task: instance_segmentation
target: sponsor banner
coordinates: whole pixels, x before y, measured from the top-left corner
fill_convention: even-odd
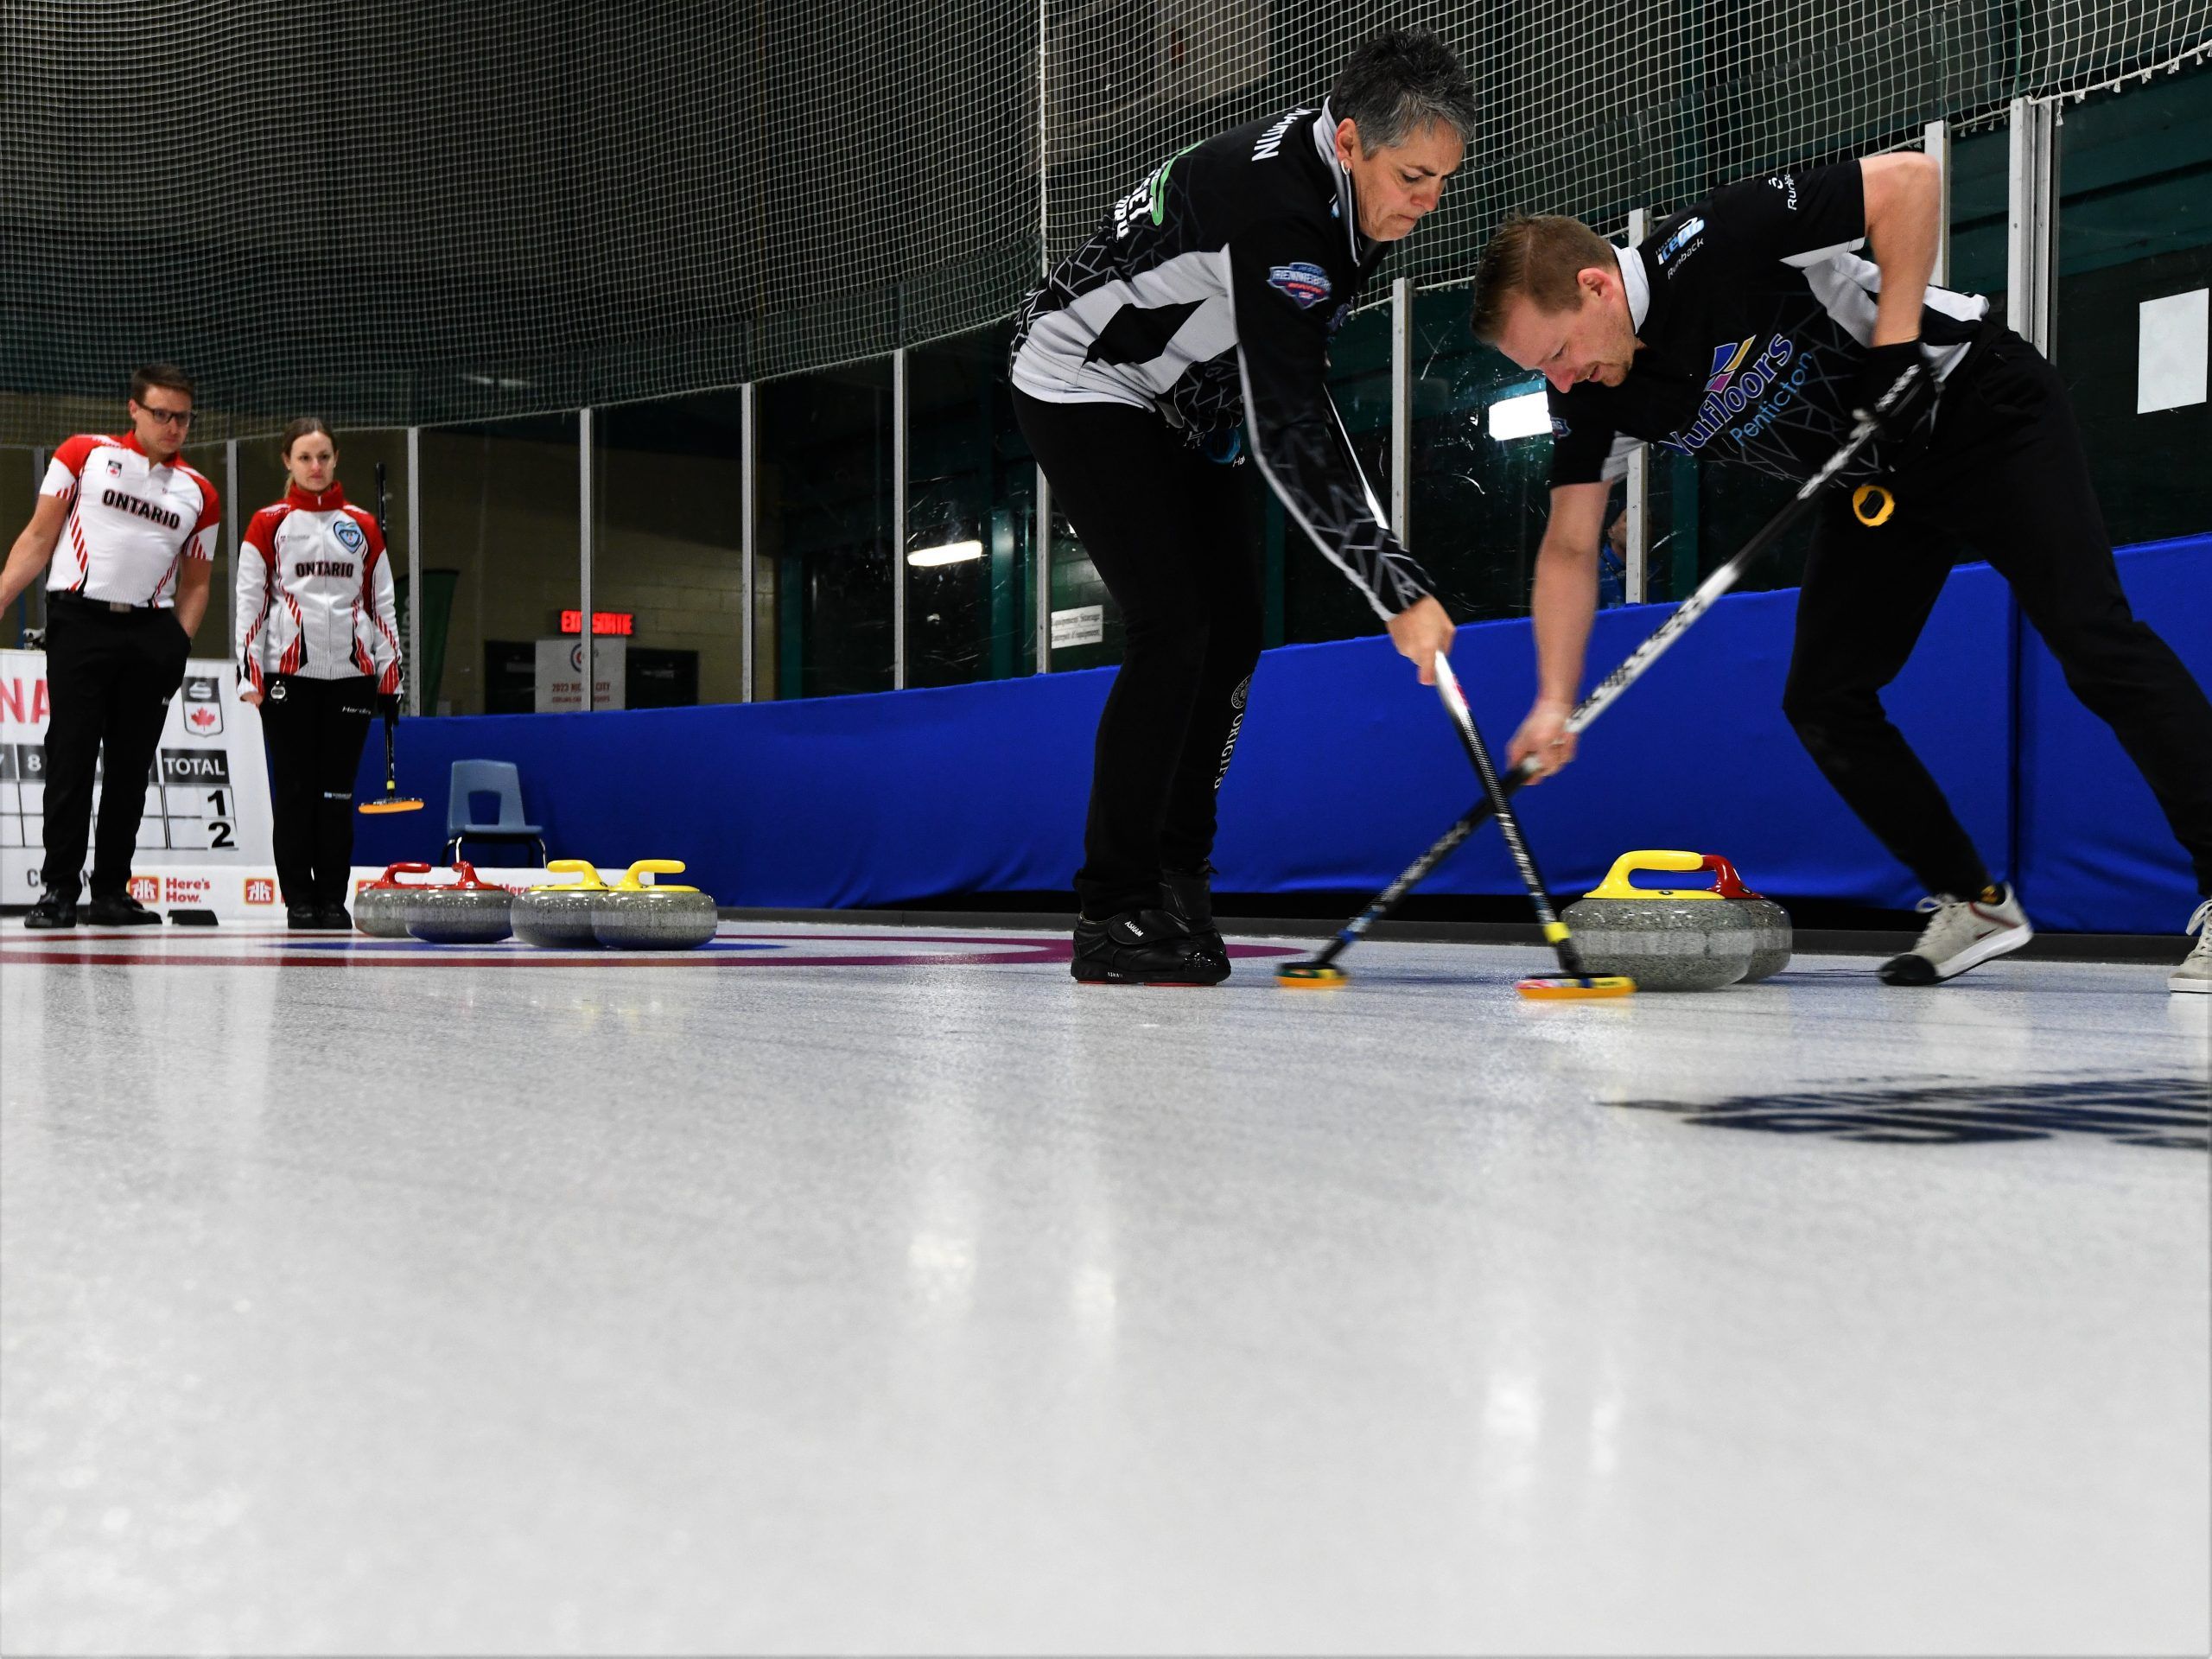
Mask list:
[[[149,906],[213,909],[220,917],[248,918],[276,908],[270,795],[257,711],[237,702],[234,674],[225,661],[194,659],[168,708],[149,781],[133,863],[133,889]],[[41,887],[44,852],[45,737],[51,709],[43,652],[0,651],[0,904],[22,906],[35,900]],[[269,889],[268,899],[256,903],[246,889],[257,881]],[[94,812],[106,780],[96,774]]]
[[[481,880],[519,892],[539,887],[575,886],[577,878],[571,873],[550,871],[542,866],[492,867],[472,862],[472,868]],[[435,867],[428,875],[406,871],[397,878],[403,886],[452,885],[457,879],[450,867]],[[351,890],[355,893],[383,876],[384,866],[356,866],[351,869]],[[601,867],[602,878],[611,887],[624,874],[623,867]],[[655,877],[648,871],[639,877],[643,885],[654,885]],[[670,876],[671,884],[687,881],[685,875]]]

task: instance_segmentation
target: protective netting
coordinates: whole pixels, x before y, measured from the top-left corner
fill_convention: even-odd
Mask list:
[[[1511,211],[1567,212],[1613,232],[1639,205],[1664,213],[1722,182],[1788,162],[1841,157],[1914,139],[1932,119],[1968,120],[2002,111],[2013,97],[2050,95],[2202,52],[2212,41],[2212,4],[2202,0],[2126,3],[1929,3],[1927,0],[1516,0],[1512,3],[1268,4],[1262,0],[1082,0],[1053,8],[1049,42],[1049,237],[1056,251],[1080,242],[1117,190],[1182,144],[1298,100],[1318,102],[1345,56],[1375,30],[1415,22],[1433,28],[1456,48],[1478,92],[1484,127],[1437,215],[1423,226],[1393,271],[1433,284],[1465,280],[1487,232]]]
[[[1423,5],[1251,0],[908,0],[882,8],[718,0],[643,6],[607,0],[0,0],[0,442],[51,442],[75,399],[109,411],[133,362],[166,357],[200,377],[207,435],[264,430],[307,409],[350,426],[448,423],[675,395],[867,357],[1004,317],[1049,253],[1078,242],[1118,191],[1166,154],[1229,124],[1323,93],[1345,53],[1380,26],[1425,21],[1452,40],[1481,90],[1484,126],[1462,175],[1401,267],[1430,285],[1463,280],[1488,226],[1516,207],[1570,211],[1613,230],[1637,204],[1664,211],[1734,175],[1910,139],[1927,120],[1984,118],[2017,95],[2049,95],[2167,64],[2212,45],[2212,0],[2087,4],[1547,0]]]
[[[1038,19],[1033,0],[906,0],[887,8],[707,0],[648,5],[601,0],[0,0],[0,392],[89,395],[111,413],[134,362],[175,359],[200,378],[202,406],[251,431],[309,409],[348,425],[429,423],[556,410],[702,389],[871,354],[1009,311],[1036,269]]]

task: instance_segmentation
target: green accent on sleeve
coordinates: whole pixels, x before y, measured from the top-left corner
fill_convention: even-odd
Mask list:
[[[1149,193],[1150,217],[1155,227],[1163,222],[1165,212],[1164,192],[1169,175],[1175,162],[1199,146],[1200,140],[1185,147],[1161,164],[1150,180]]]

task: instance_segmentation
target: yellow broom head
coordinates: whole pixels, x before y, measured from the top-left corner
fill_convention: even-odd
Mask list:
[[[1619,976],[1576,976],[1561,975],[1536,976],[1517,981],[1515,988],[1522,996],[1533,1000],[1593,1000],[1624,997],[1633,994],[1637,988],[1633,980]]]

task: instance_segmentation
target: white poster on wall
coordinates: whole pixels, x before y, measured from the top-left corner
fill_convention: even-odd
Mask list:
[[[234,674],[227,662],[197,658],[188,663],[183,685],[170,701],[146,796],[133,861],[132,893],[150,907],[208,909],[225,919],[282,918],[273,864],[270,794],[257,711],[237,702]],[[50,705],[43,652],[0,651],[0,904],[27,906],[41,891],[44,850],[45,739]],[[105,781],[104,772],[94,782],[94,815]]]
[[[2212,290],[2202,288],[2139,303],[2138,413],[2145,413],[2191,406],[2208,401],[2208,340],[2212,339]]]
[[[586,707],[583,696],[583,644],[580,637],[540,639],[536,645],[536,711],[540,712],[581,711]],[[601,709],[619,709],[625,707],[626,640],[616,635],[596,639],[593,651],[594,684],[593,707]]]
[[[1100,604],[1054,611],[1051,614],[1050,644],[1053,650],[1103,643],[1103,607]]]

